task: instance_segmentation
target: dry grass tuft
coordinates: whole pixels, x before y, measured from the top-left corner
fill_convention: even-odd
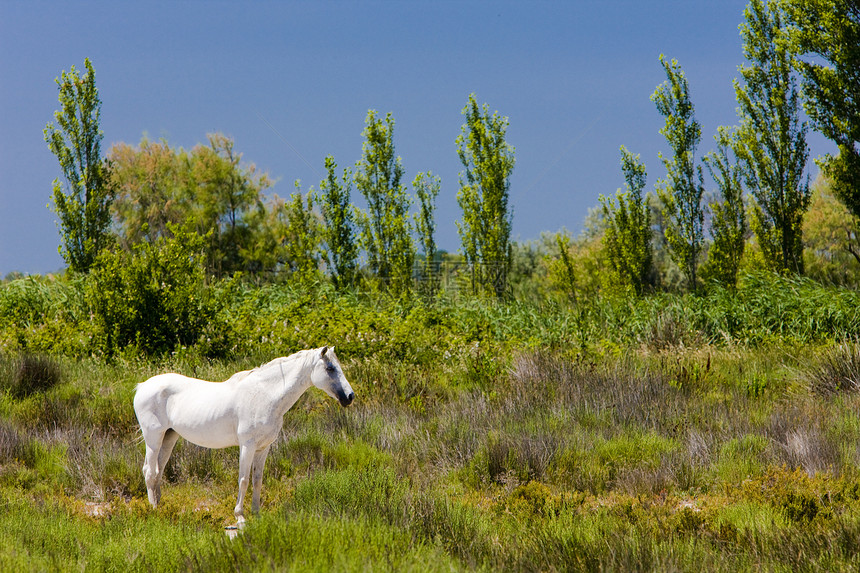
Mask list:
[[[12,395],[17,398],[24,398],[39,392],[44,392],[61,382],[61,372],[59,364],[53,359],[46,356],[30,354],[25,354],[11,361],[8,368],[9,372],[0,383],[4,384]]]
[[[808,385],[812,392],[821,395],[830,395],[842,392],[860,392],[860,340],[842,342],[820,353],[817,359],[805,374]]]

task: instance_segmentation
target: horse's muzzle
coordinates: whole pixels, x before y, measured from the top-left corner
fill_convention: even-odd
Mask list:
[[[339,397],[339,401],[342,406],[345,407],[349,406],[353,401],[354,399],[354,392],[350,392],[347,394],[341,394]]]

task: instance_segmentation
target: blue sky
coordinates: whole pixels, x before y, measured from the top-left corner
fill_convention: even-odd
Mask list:
[[[0,277],[12,271],[42,274],[63,268],[55,214],[46,207],[59,166],[43,140],[43,130],[58,107],[55,77],[91,58],[102,102],[103,151],[116,142],[138,143],[144,134],[189,149],[215,131],[230,135],[244,157],[278,181],[270,191],[286,197],[298,178],[305,188],[319,185],[325,155],[332,154],[341,167],[354,164],[360,157],[364,120],[369,108],[392,113],[396,122],[394,141],[410,182],[417,172],[431,170],[443,178],[437,211],[437,243],[451,252],[460,248],[455,223],[461,214],[456,202],[460,166],[454,141],[463,122],[461,111],[470,93],[510,119],[507,141],[516,148],[516,166],[511,181],[514,236],[519,241],[537,238],[542,231],[580,230],[588,209],[623,185],[619,146],[640,154],[648,169],[648,189],[666,173],[656,154],[668,148],[658,132],[663,123],[649,97],[665,77],[657,57],[676,58],[685,70],[703,134],[700,156],[710,150],[717,126],[737,123],[732,82],[743,59],[738,29],[747,0],[569,0],[565,2],[363,2],[52,2],[1,0],[0,5],[0,251]],[[811,158],[834,150],[833,145],[810,131]]]

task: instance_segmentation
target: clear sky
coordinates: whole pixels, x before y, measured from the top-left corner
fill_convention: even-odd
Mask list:
[[[270,191],[287,197],[298,178],[306,189],[322,179],[324,157],[331,153],[342,168],[359,160],[367,109],[394,113],[394,141],[409,183],[417,172],[430,170],[443,178],[436,216],[439,247],[455,252],[460,247],[455,222],[461,215],[456,200],[460,166],[454,141],[463,122],[461,112],[470,93],[510,119],[508,142],[516,148],[516,165],[511,181],[514,238],[523,241],[539,237],[542,231],[580,230],[588,209],[623,185],[619,146],[640,154],[648,170],[648,189],[666,173],[656,154],[669,151],[659,130],[663,122],[649,98],[665,77],[657,57],[676,58],[687,74],[697,117],[703,128],[700,156],[710,150],[717,127],[737,123],[732,82],[743,59],[738,29],[747,0],[571,0],[555,2],[366,1],[166,2],[0,1],[0,277],[12,271],[42,274],[63,268],[55,214],[47,208],[53,179],[62,175],[42,132],[58,107],[56,77],[73,65],[80,71],[87,56],[93,63],[102,104],[103,152],[116,142],[138,143],[143,135],[189,149],[215,131],[231,136],[242,157],[278,181]],[[810,131],[811,158],[835,150],[831,143]],[[813,178],[819,170],[809,161]]]

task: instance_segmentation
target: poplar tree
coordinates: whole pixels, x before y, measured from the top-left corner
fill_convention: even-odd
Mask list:
[[[661,54],[660,60],[668,79],[657,88],[651,98],[655,102],[658,112],[667,119],[660,133],[665,136],[672,151],[672,158],[659,155],[667,171],[667,178],[657,183],[657,193],[662,202],[663,216],[666,223],[666,237],[672,258],[684,273],[689,289],[697,289],[697,269],[703,245],[704,212],[701,206],[704,186],[701,166],[695,166],[695,152],[701,137],[701,128],[695,117],[693,104],[690,98],[688,83],[684,73],[675,58],[668,62]]]
[[[394,291],[402,291],[410,285],[415,253],[408,214],[411,201],[401,181],[403,175],[402,160],[395,155],[393,139],[394,120],[391,114],[387,114],[385,120],[378,118],[376,110],[369,110],[364,131],[363,157],[356,165],[355,184],[366,200],[369,208],[358,213],[362,244],[368,256],[368,264],[372,273],[387,282]]]
[[[440,191],[441,183],[440,177],[429,172],[425,173],[419,172],[414,179],[412,185],[419,202],[419,212],[416,221],[416,227],[423,252],[424,260],[423,271],[425,283],[431,293],[436,288],[436,280],[433,274],[433,261],[436,251],[435,233],[436,227],[434,215],[435,211],[435,201]]]
[[[500,299],[506,293],[508,277],[512,260],[511,232],[512,224],[512,214],[508,207],[511,173],[515,164],[514,149],[505,140],[509,119],[499,115],[498,110],[490,116],[488,104],[478,107],[475,94],[471,94],[462,112],[466,120],[456,141],[459,158],[466,171],[460,173],[460,188],[457,199],[464,215],[457,225],[466,262],[473,265],[473,289],[488,288]]]
[[[300,181],[295,181],[296,192],[290,195],[290,200],[284,204],[286,223],[284,242],[284,249],[286,257],[286,265],[290,272],[292,280],[299,282],[309,282],[319,278],[321,223],[317,215],[313,210],[313,189],[306,193],[302,193]]]
[[[346,167],[343,171],[342,177],[339,179],[336,172],[337,165],[332,155],[325,158],[326,179],[320,182],[320,190],[318,199],[324,224],[322,233],[325,245],[325,256],[335,287],[342,289],[352,284],[356,276],[358,250],[356,245],[354,211],[351,201],[352,172]]]
[[[621,163],[626,183],[626,191],[617,190],[615,199],[601,195],[600,200],[606,226],[603,239],[608,259],[621,284],[632,287],[636,295],[641,295],[652,282],[652,260],[650,210],[643,192],[647,176],[645,166],[640,160],[638,155],[633,155],[622,145],[621,150]],[[566,246],[562,245],[559,238],[559,247],[562,253],[564,265],[570,266],[566,258]],[[572,266],[568,272],[573,277]]]
[[[834,194],[855,217],[860,217],[860,0],[783,0],[782,4],[792,25],[789,29],[790,46],[794,56],[794,66],[802,76],[802,95],[804,107],[815,129],[837,144],[839,152],[837,156],[826,155],[820,163]]]
[[[748,228],[743,197],[742,175],[741,170],[733,151],[735,143],[734,133],[722,125],[714,138],[717,144],[717,150],[709,153],[704,159],[707,168],[717,185],[721,198],[709,204],[712,214],[711,231],[713,242],[708,254],[707,269],[711,277],[725,285],[732,287],[736,286],[738,272],[745,247],[745,241]]]
[[[100,128],[100,114],[101,102],[96,85],[95,72],[89,59],[85,59],[86,73],[80,74],[74,66],[55,80],[58,86],[61,109],[53,113],[57,124],[48,123],[43,134],[52,153],[57,156],[66,182],[66,191],[59,179],[54,179],[52,196],[53,208],[58,215],[62,239],[59,251],[72,271],[88,272],[100,251],[108,245],[111,240],[109,229],[111,221],[110,210],[113,194],[110,183],[109,165],[102,159],[100,146],[103,134]]]
[[[744,179],[754,198],[751,225],[768,265],[775,271],[803,273],[802,221],[810,201],[809,181],[804,172],[808,156],[806,140],[807,125],[799,119],[800,101],[796,81],[792,71],[792,58],[787,41],[785,15],[777,0],[751,0],[744,12],[745,21],[740,27],[744,53],[749,64],[738,67],[744,82],[734,81],[740,121],[737,137],[736,153],[743,168]]]

